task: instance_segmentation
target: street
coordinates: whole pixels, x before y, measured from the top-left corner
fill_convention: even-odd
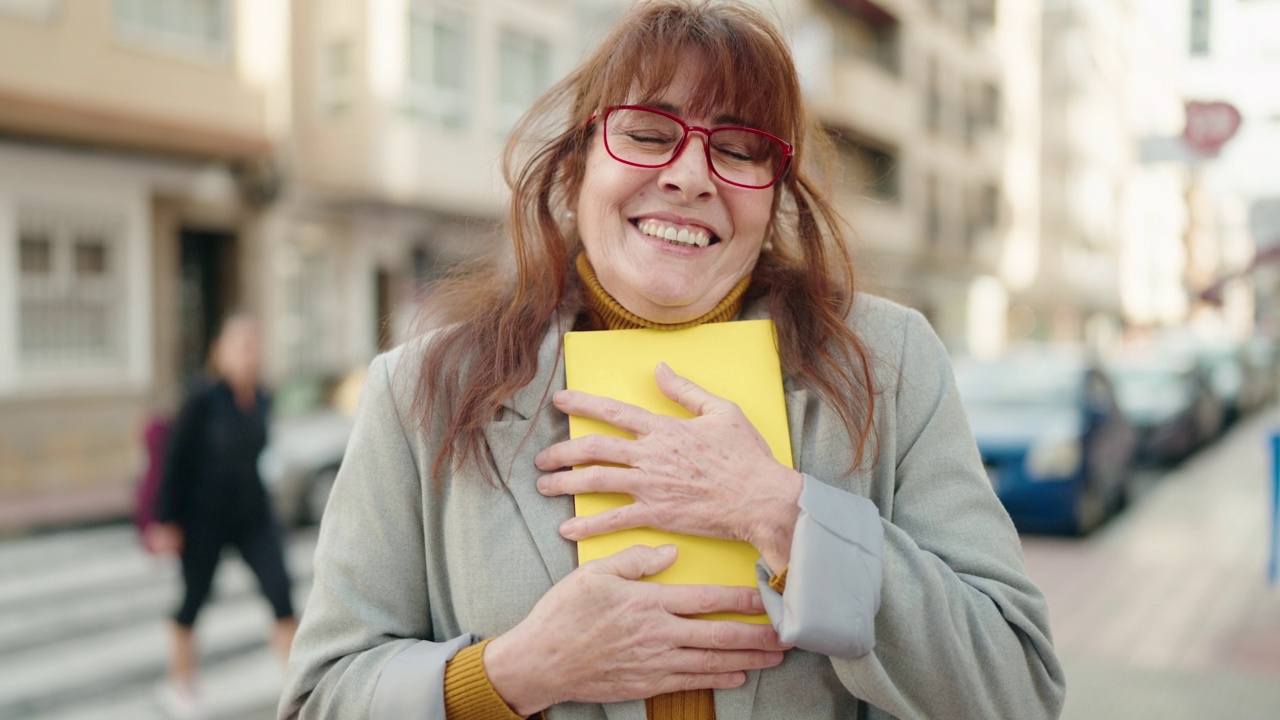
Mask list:
[[[1073,720],[1218,718],[1271,720],[1280,717],[1280,588],[1266,587],[1269,481],[1267,430],[1280,425],[1280,412],[1273,405],[1240,422],[1225,436],[1172,471],[1150,482],[1126,513],[1085,540],[1024,537],[1024,551],[1031,576],[1047,594],[1056,647],[1067,669],[1068,697],[1064,719]]]
[[[1069,675],[1066,717],[1071,720],[1218,718],[1273,720],[1280,715],[1280,590],[1265,586],[1267,476],[1265,431],[1280,422],[1280,411],[1272,407],[1240,423],[1220,441],[1162,477],[1146,476],[1141,494],[1124,514],[1086,539],[1025,537],[1024,549],[1030,572],[1048,595],[1056,644]],[[175,565],[143,554],[129,525],[110,525],[0,541],[0,719],[146,720],[163,717],[153,700],[156,683],[163,677],[166,646],[165,619],[179,590]],[[282,672],[264,642],[271,618],[247,571],[237,558],[222,565],[214,601],[207,607],[198,627],[202,653],[202,694],[209,718],[251,720],[272,718]],[[308,589],[315,530],[295,531],[288,550],[299,607]]]
[[[147,556],[138,545],[132,525],[118,524],[0,542],[0,718],[7,720],[38,718],[49,720],[151,720],[165,717],[154,701],[156,686],[163,676],[168,642],[165,619],[176,604],[180,583],[176,564]],[[196,630],[202,658],[201,691],[207,719],[255,720],[273,717],[282,675],[280,666],[265,644],[271,622],[270,608],[258,594],[255,580],[238,557],[220,566],[213,600],[202,612]],[[295,580],[295,599],[300,602],[308,590],[315,532],[295,531],[289,542],[288,561]]]

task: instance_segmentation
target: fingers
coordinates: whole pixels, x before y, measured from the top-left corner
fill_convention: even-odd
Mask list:
[[[688,649],[673,653],[669,662],[672,673],[685,674],[702,674],[705,681],[707,674],[725,674],[777,666],[784,660],[784,653],[780,651],[742,650],[723,651]]]
[[[593,434],[557,443],[546,448],[535,457],[535,466],[545,471],[598,463],[607,463],[630,466],[636,461],[634,441],[606,435]]]
[[[562,523],[559,529],[561,536],[570,541],[578,541],[591,537],[627,529],[647,526],[651,524],[653,515],[645,510],[639,503],[631,503],[609,510],[594,515],[572,518]]]
[[[719,397],[701,387],[692,381],[675,373],[665,362],[660,362],[655,371],[658,388],[671,400],[677,403],[696,416],[701,416],[723,412],[735,406],[732,402]]]
[[[586,417],[601,421],[633,435],[640,435],[651,431],[657,416],[637,406],[613,399],[594,395],[576,390],[561,390],[553,394],[552,401],[556,407],[567,414]]]
[[[753,587],[723,586],[717,585],[663,585],[658,603],[667,612],[681,616],[721,612],[732,612],[755,616],[764,612],[764,606],[758,589]]]
[[[630,580],[635,580],[656,574],[670,567],[675,561],[677,554],[675,545],[663,545],[656,548],[643,545],[635,545],[610,556],[590,561],[581,567],[585,570],[610,574]]]

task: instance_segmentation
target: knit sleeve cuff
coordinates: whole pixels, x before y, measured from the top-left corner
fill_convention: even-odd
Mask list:
[[[490,638],[461,650],[446,664],[444,680],[444,697],[447,719],[452,720],[523,720],[523,716],[516,714],[499,695],[491,683],[483,663],[484,649],[493,638]]]
[[[769,588],[781,595],[785,592],[788,567],[784,567],[779,573],[773,574],[769,577],[767,584]]]

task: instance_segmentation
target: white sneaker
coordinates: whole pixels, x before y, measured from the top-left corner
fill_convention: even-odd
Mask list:
[[[171,681],[165,680],[158,684],[156,690],[156,700],[161,709],[171,718],[175,720],[199,720],[202,716],[198,698],[194,691],[176,686]]]

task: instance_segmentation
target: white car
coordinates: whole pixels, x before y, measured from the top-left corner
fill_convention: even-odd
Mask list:
[[[259,458],[259,471],[279,517],[285,526],[312,524],[319,522],[342,460],[354,423],[355,404],[365,376],[362,368],[337,378],[307,378],[288,383],[277,394],[268,444]]]

